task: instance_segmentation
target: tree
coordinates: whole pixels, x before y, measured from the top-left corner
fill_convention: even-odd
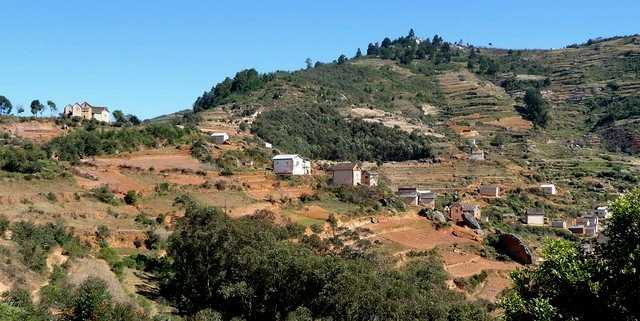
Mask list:
[[[337,64],[343,64],[348,61],[348,58],[343,54],[341,55],[340,55],[337,61]]]
[[[94,278],[87,278],[78,288],[75,292],[72,307],[72,314],[69,319],[73,321],[98,320],[109,320],[111,304],[111,296],[108,291],[106,283],[100,279]]]
[[[313,65],[313,61],[309,58],[306,58],[305,61],[306,69],[312,69]]]
[[[385,37],[382,42],[381,44],[381,48],[387,48],[391,46],[392,40],[387,37]]]
[[[33,100],[30,105],[31,113],[35,116],[44,110],[44,105],[38,100]]]
[[[127,118],[126,118],[124,113],[120,110],[114,110],[112,113],[112,114],[118,125],[124,125],[128,123]]]
[[[57,107],[55,103],[53,101],[49,100],[47,102],[47,106],[48,106],[50,111],[52,115],[57,111]]]
[[[640,187],[614,200],[611,208],[612,216],[607,222],[603,233],[608,240],[602,245],[595,245],[593,254],[586,254],[580,246],[565,240],[546,240],[543,252],[544,260],[540,265],[520,270],[512,274],[514,286],[499,303],[504,310],[506,321],[525,320],[574,320],[578,321],[597,320],[638,320],[640,316],[640,297],[637,293],[640,283],[640,243],[640,235],[636,232],[640,224]]]
[[[360,48],[358,48],[354,58],[358,58],[362,57],[362,52]]]
[[[141,120],[135,115],[131,114],[128,114],[126,117],[128,122],[132,124],[133,125],[137,125],[141,124]]]
[[[17,110],[17,114],[21,114],[25,111],[23,106],[22,105],[18,105]]]
[[[413,28],[411,28],[408,34],[408,38],[410,39],[414,39],[415,37],[415,33]]]
[[[524,99],[525,106],[524,113],[525,118],[533,122],[535,126],[546,127],[550,119],[549,112],[549,108],[547,103],[542,96],[539,91],[533,88],[529,88],[526,92]]]
[[[379,45],[377,44],[369,43],[367,50],[367,55],[372,56],[377,56],[379,52]]]
[[[0,114],[4,114],[6,115],[10,114],[13,106],[12,105],[8,98],[7,98],[4,96],[0,95]]]

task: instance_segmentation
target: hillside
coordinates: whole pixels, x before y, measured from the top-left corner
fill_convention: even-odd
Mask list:
[[[522,224],[527,208],[544,207],[547,219],[558,218],[570,222],[636,187],[640,177],[640,90],[640,36],[631,36],[600,40],[556,50],[515,50],[473,47],[447,42],[439,37],[420,39],[412,31],[406,36],[370,44],[368,50],[353,57],[339,56],[334,62],[310,64],[302,70],[261,74],[252,69],[240,71],[195,99],[193,111],[181,111],[137,124],[126,120],[110,124],[76,119],[0,116],[0,252],[0,290],[23,289],[37,307],[66,314],[82,302],[62,299],[95,289],[92,276],[105,280],[104,291],[111,294],[106,308],[144,318],[148,315],[201,315],[201,319],[290,320],[321,318],[368,320],[372,318],[486,320],[502,312],[494,304],[513,284],[508,273],[525,266],[501,251],[494,241],[502,233],[515,233],[538,259],[548,238],[590,243],[562,229]],[[380,173],[380,186],[332,186],[330,167],[341,160],[359,162],[364,169]],[[281,153],[297,153],[312,160],[312,175],[285,178],[272,173],[271,156]],[[478,205],[482,212],[481,231],[434,218],[458,201]],[[403,185],[436,192],[435,211],[404,203],[395,193]],[[497,183],[501,188],[501,198],[480,197],[478,187]],[[223,131],[231,137],[223,144],[214,144],[208,134]],[[545,195],[539,189],[541,183],[555,183],[558,195]],[[484,160],[471,160],[472,151],[483,150]],[[0,316],[8,310],[6,300],[0,303]],[[531,100],[539,102],[539,111],[529,107]],[[130,309],[118,304],[133,301]]]

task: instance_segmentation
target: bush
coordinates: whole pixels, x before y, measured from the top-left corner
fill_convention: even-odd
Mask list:
[[[11,227],[13,234],[12,239],[18,244],[18,252],[23,263],[33,270],[41,273],[46,267],[46,258],[50,250],[56,245],[62,246],[71,257],[82,256],[87,253],[87,248],[75,237],[65,231],[65,226],[61,223],[49,223],[42,225],[36,225],[30,222],[21,221],[14,223]]]
[[[124,200],[127,205],[135,205],[138,203],[140,195],[135,191],[133,190],[128,190],[124,197]]]
[[[110,191],[108,185],[102,185],[99,187],[93,188],[91,191],[93,197],[102,202],[112,205],[118,205],[119,201],[117,197]]]

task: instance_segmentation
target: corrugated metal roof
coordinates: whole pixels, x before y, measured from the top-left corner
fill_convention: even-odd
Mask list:
[[[278,155],[273,157],[272,160],[284,160],[288,159],[301,158],[299,155],[295,154],[281,154],[283,155]]]

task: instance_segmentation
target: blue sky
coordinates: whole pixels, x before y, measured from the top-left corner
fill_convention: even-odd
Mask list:
[[[260,72],[303,68],[305,58],[323,61],[333,60],[342,53],[353,55],[357,47],[365,48],[369,42],[404,35],[412,26],[419,36],[442,35],[444,40],[512,48],[555,48],[597,37],[640,33],[640,1],[545,1],[438,1],[378,0],[359,1],[339,0],[217,1],[114,0],[104,1],[71,0],[57,1],[1,0],[0,5],[0,95],[5,95],[15,104],[27,106],[32,99],[53,100],[61,107],[71,102],[84,100],[148,118],[190,107],[195,98],[217,82],[243,68],[256,67]]]

